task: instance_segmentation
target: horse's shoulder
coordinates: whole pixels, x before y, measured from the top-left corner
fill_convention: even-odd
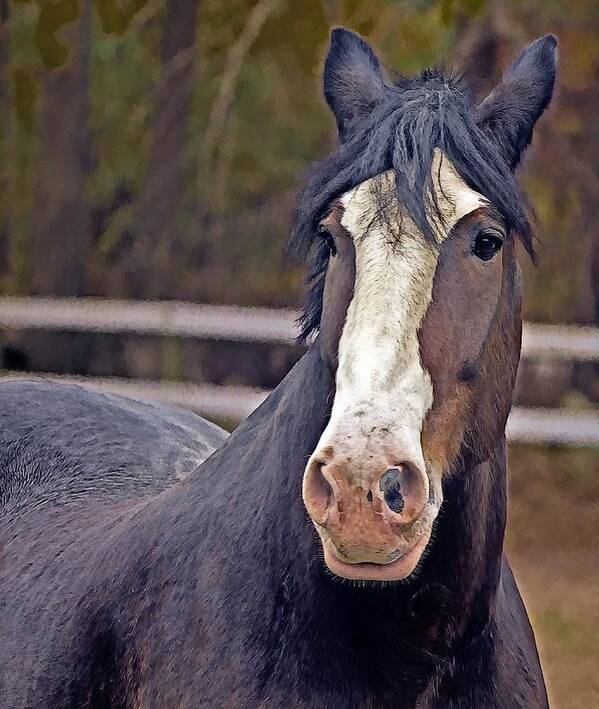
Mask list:
[[[114,494],[135,496],[159,491],[187,475],[204,460],[225,440],[226,432],[192,412],[159,404],[135,400],[112,394],[94,392],[78,386],[45,381],[0,381],[0,505],[33,494],[109,496]]]

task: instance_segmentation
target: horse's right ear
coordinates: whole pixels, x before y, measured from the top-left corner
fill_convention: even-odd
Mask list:
[[[551,34],[534,41],[524,50],[503,75],[502,80],[490,94],[482,101],[477,110],[477,121],[481,127],[491,132],[498,142],[506,160],[512,169],[516,167],[524,150],[530,142],[535,124],[551,100],[557,67],[557,38]]]
[[[325,63],[323,80],[325,97],[336,119],[340,138],[342,142],[347,139],[352,130],[379,102],[383,98],[385,90],[384,75],[379,62],[370,46],[358,35],[342,28],[335,28],[331,34],[331,44]]]

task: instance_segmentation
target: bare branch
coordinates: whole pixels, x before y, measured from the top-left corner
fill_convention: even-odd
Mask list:
[[[233,102],[244,58],[257,38],[264,24],[270,15],[282,4],[282,0],[260,0],[250,13],[245,26],[238,38],[229,51],[217,95],[213,103],[204,137],[202,156],[202,162],[204,166],[210,165],[216,146],[226,127],[228,115]]]

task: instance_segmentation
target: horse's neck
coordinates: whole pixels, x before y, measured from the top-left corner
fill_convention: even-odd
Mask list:
[[[324,568],[319,541],[301,501],[301,481],[305,465],[327,423],[334,392],[334,379],[314,348],[306,354],[263,406],[235,431],[228,441],[177,490],[169,510],[177,522],[159,525],[177,543],[171,548],[180,554],[182,543],[191,555],[199,551],[197,564],[208,549],[222,559],[222,576],[231,582],[223,591],[230,605],[235,598],[244,611],[237,627],[251,628],[252,642],[262,644],[265,657],[284,641],[284,650],[304,668],[308,682],[317,682],[325,662],[342,683],[347,679],[348,664],[358,683],[383,685],[380,674],[393,663],[395,675],[386,679],[415,697],[466,636],[477,637],[485,628],[493,612],[501,561],[505,515],[505,456],[503,439],[498,444],[491,459],[478,467],[465,463],[446,481],[444,501],[428,553],[417,576],[407,583],[360,587],[332,577]],[[194,578],[199,569],[192,563]]]
[[[281,524],[282,532],[288,533],[297,516],[302,530],[308,529],[312,537],[316,537],[300,499],[302,476],[306,463],[327,423],[334,396],[334,378],[321,359],[314,346],[300,361],[260,410],[256,412],[234,433],[223,450],[223,458],[214,457],[215,469],[228,468],[234,461],[237,469],[247,470],[243,495],[255,499],[258,508],[264,512],[266,524],[273,530]],[[430,554],[426,557],[442,570],[443,579],[450,585],[459,567],[459,586],[464,587],[464,577],[475,583],[479,575],[496,577],[500,565],[506,512],[506,466],[505,439],[503,434],[498,440],[490,457],[482,463],[473,461],[465,447],[459,462],[444,480],[444,502],[437,522]],[[441,577],[430,569],[434,564],[427,562],[424,576],[432,575],[441,583]],[[251,526],[254,530],[259,521],[251,517]],[[295,559],[298,549],[290,549]],[[468,448],[477,449],[472,443]]]
[[[434,622],[436,596],[447,614],[450,605],[465,623],[474,608],[483,625],[493,602],[499,576],[505,519],[505,450],[503,438],[499,441],[491,458],[479,466],[464,461],[445,483],[445,499],[429,551],[420,572],[412,582],[388,587],[381,593],[373,588],[358,588],[331,578],[324,570],[317,536],[301,502],[301,479],[306,462],[327,422],[334,393],[333,378],[314,348],[301,361],[277,390],[272,400],[233,435],[223,452],[227,454],[219,466],[227,467],[233,463],[247,472],[244,494],[248,508],[260,509],[260,515],[246,517],[247,533],[256,545],[254,559],[264,553],[264,569],[268,569],[272,582],[298,585],[298,591],[291,603],[308,604],[311,615],[319,608],[328,613],[332,604],[350,624],[352,618],[342,609],[353,608],[357,614],[363,601],[369,606],[368,594],[378,598],[378,610],[372,611],[386,626],[392,617],[405,621],[387,607],[405,606],[414,597],[429,594],[430,600],[422,601]]]

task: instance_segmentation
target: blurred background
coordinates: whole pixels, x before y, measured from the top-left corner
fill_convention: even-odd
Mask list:
[[[185,404],[231,428],[277,384],[304,350],[294,343],[294,312],[304,299],[304,268],[284,256],[300,174],[335,145],[334,123],[321,97],[320,74],[330,26],[340,24],[364,34],[389,66],[409,74],[439,63],[468,73],[479,96],[491,88],[505,66],[528,41],[548,31],[559,35],[561,64],[557,97],[539,126],[520,174],[537,213],[539,266],[534,269],[522,252],[527,326],[514,415],[510,422],[511,500],[507,543],[535,626],[553,707],[599,707],[599,120],[599,4],[595,0],[498,2],[490,0],[105,0],[0,0],[0,377],[29,372],[84,378],[89,385]],[[260,310],[202,307],[215,304],[269,308]]]

